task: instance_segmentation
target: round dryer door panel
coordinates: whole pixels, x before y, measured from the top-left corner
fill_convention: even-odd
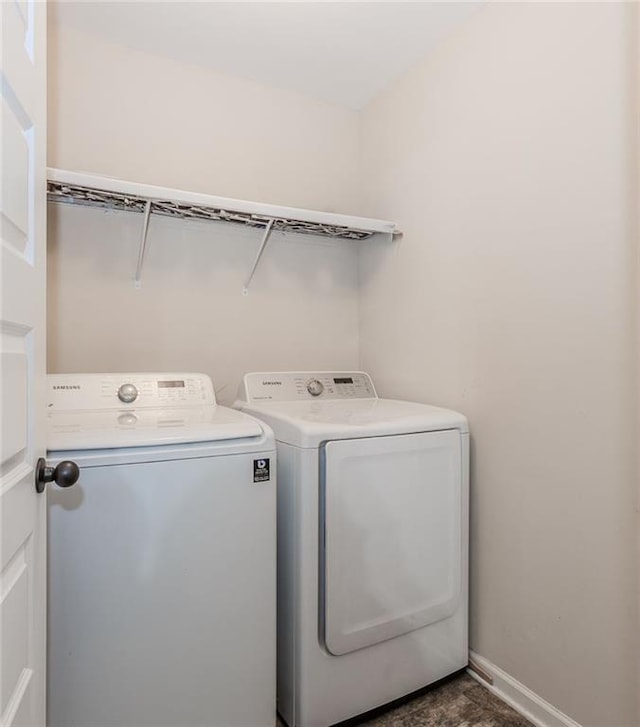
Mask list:
[[[322,451],[321,496],[322,536],[320,566],[321,602],[324,607],[321,618],[326,649],[334,655],[341,655],[426,626],[451,616],[460,605],[462,561],[462,451],[460,433],[456,430],[334,441],[325,444]]]

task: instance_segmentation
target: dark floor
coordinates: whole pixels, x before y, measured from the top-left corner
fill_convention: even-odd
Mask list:
[[[466,674],[462,674],[399,706],[360,723],[364,727],[534,727],[528,721]]]

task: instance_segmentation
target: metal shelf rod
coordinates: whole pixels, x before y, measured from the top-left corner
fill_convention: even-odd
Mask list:
[[[147,200],[144,211],[143,225],[142,230],[139,252],[136,269],[134,280],[134,286],[136,289],[140,289],[142,285],[141,280],[142,270],[147,246],[148,232],[151,210],[151,200]]]
[[[243,295],[247,295],[249,291],[249,287],[264,251],[272,230],[275,221],[272,217],[269,221],[264,231],[260,246],[259,248],[250,273],[245,283],[243,290]]]

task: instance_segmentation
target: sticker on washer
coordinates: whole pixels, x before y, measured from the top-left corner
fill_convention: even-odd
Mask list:
[[[253,483],[269,481],[270,479],[270,458],[265,458],[263,459],[253,459]]]

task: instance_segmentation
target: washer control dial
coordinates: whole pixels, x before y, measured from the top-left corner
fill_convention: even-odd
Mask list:
[[[307,382],[307,389],[308,393],[315,397],[320,395],[324,391],[324,386],[318,379],[312,379]]]
[[[118,397],[122,402],[126,403],[130,403],[134,401],[138,396],[138,390],[135,385],[129,383],[125,383],[120,386],[117,392]]]

